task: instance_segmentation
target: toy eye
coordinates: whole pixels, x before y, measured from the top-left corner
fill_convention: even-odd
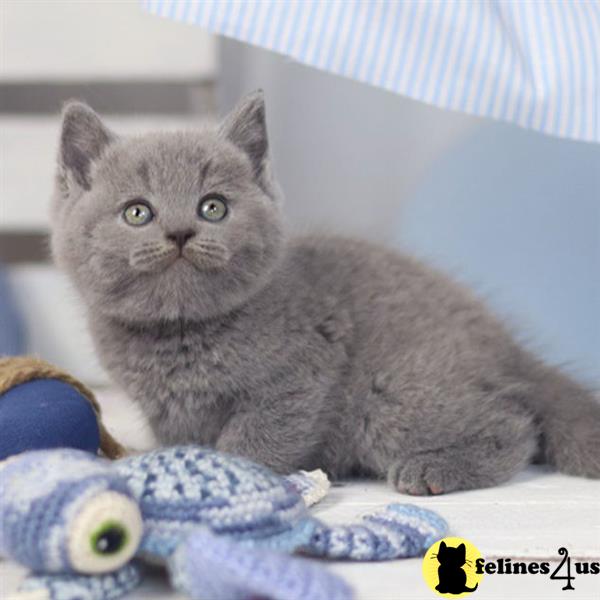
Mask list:
[[[228,211],[225,200],[222,196],[215,194],[210,194],[201,199],[198,209],[199,216],[209,221],[214,222],[220,221],[225,218]]]
[[[69,530],[69,540],[68,549],[70,562],[74,570],[83,573],[102,573],[112,571],[126,564],[134,555],[140,542],[143,528],[140,512],[136,503],[126,496],[113,491],[107,491],[99,494],[86,504],[74,519]]]
[[[127,528],[123,526],[120,522],[114,521],[109,521],[102,524],[92,535],[90,540],[93,551],[100,555],[106,555],[115,554],[121,551],[127,545]]]
[[[129,225],[136,226],[140,226],[145,225],[153,219],[154,215],[153,211],[147,203],[143,201],[134,201],[125,208],[123,212],[123,218]]]

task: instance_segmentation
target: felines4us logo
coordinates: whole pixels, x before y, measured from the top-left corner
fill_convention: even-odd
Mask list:
[[[574,590],[577,575],[600,575],[600,561],[590,562],[575,560],[569,556],[569,551],[563,547],[558,548],[558,564],[545,561],[522,561],[503,557],[487,561],[475,546],[467,540],[456,537],[447,537],[433,544],[427,551],[423,560],[423,576],[429,588],[440,596],[455,598],[475,593],[485,575],[498,576],[546,576],[562,585],[562,590]]]

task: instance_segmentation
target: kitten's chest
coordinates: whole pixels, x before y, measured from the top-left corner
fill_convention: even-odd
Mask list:
[[[100,344],[104,358],[110,369],[136,398],[145,403],[155,399],[159,405],[176,401],[180,405],[187,402],[197,406],[213,404],[217,398],[226,397],[237,393],[256,379],[263,377],[267,365],[273,365],[269,357],[277,353],[277,347],[281,345],[281,336],[273,335],[271,330],[237,327],[229,322],[221,326],[201,327],[190,325],[182,325],[142,332],[120,331],[109,340],[104,339]]]

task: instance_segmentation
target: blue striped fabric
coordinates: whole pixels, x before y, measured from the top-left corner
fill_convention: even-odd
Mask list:
[[[546,133],[573,139],[600,142],[600,0],[515,1],[485,0],[478,1],[302,0],[143,0],[146,9],[157,15],[197,24],[211,31],[287,55],[300,62],[392,91],[440,107],[503,120]]]

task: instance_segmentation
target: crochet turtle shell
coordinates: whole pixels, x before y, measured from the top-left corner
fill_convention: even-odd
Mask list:
[[[126,479],[129,489],[138,503],[148,529],[152,529],[152,535],[144,540],[143,549],[155,555],[169,555],[174,548],[172,542],[178,535],[200,525],[205,525],[216,534],[230,536],[238,541],[288,552],[308,543],[316,526],[301,496],[290,482],[259,465],[244,459],[197,446],[181,446],[167,449],[162,449],[116,461],[114,465],[118,473]]]

